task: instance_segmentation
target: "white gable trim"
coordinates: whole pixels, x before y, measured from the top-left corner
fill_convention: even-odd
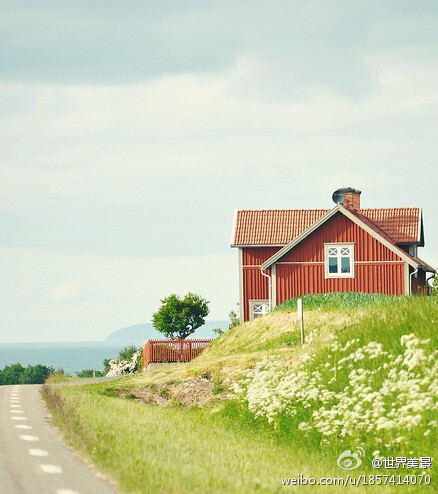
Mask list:
[[[362,221],[340,204],[339,204],[323,216],[295,239],[284,247],[262,264],[261,269],[267,269],[284,255],[317,229],[338,212],[340,212],[364,230],[390,250],[396,254],[407,263],[415,268],[416,268],[420,265],[416,262],[401,249],[389,242],[373,229],[369,227]]]
[[[238,211],[236,208],[234,211],[233,218],[232,229],[230,241],[230,245],[232,246],[236,245],[234,244],[235,240],[235,236],[237,220],[237,215]]]

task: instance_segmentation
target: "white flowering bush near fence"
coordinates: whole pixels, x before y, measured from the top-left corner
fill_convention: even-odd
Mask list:
[[[232,388],[238,398],[247,403],[248,409],[257,417],[261,417],[278,427],[285,416],[300,433],[313,437],[323,443],[336,443],[354,439],[360,444],[370,443],[382,450],[413,452],[415,443],[424,448],[437,426],[436,416],[438,399],[438,369],[437,352],[432,350],[429,339],[421,339],[412,332],[396,338],[385,349],[382,343],[374,341],[364,344],[358,337],[342,343],[335,338],[330,341],[328,349],[321,353],[312,353],[310,348],[298,364],[288,367],[277,359],[265,359],[233,383]],[[428,452],[427,448],[419,454]]]

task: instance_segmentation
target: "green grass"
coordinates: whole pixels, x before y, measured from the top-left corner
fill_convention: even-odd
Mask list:
[[[73,377],[65,374],[61,372],[56,371],[49,375],[45,382],[48,384],[52,384],[63,383],[67,382],[76,381],[78,378]]]
[[[289,442],[285,436],[257,421],[234,401],[221,408],[210,408],[157,407],[109,396],[104,389],[107,385],[88,385],[81,387],[65,387],[43,392],[45,399],[51,409],[55,424],[64,432],[67,442],[74,447],[87,459],[92,460],[102,473],[114,479],[122,492],[151,493],[208,493],[233,494],[272,493],[283,492],[281,478],[302,475],[309,477],[337,476],[341,474],[332,458],[304,444],[297,448]],[[336,492],[335,488],[311,487],[308,492]],[[288,487],[288,492],[304,492],[299,488]],[[376,492],[365,488],[358,492]]]
[[[382,304],[378,304],[364,317],[359,320],[337,328],[336,335],[341,349],[353,338],[359,339],[358,347],[362,347],[371,342],[381,343],[384,350],[395,356],[401,355],[405,349],[400,342],[401,336],[412,333],[421,340],[428,341],[423,347],[428,355],[432,355],[438,351],[436,332],[438,321],[438,299],[432,298],[418,297],[414,298],[395,298]],[[423,435],[425,428],[423,424],[409,435],[409,439],[400,444],[397,448],[393,446],[387,448],[383,445],[378,446],[373,437],[358,435],[354,440],[358,442],[369,451],[378,449],[388,456],[392,454],[401,456],[424,455],[431,455],[436,448],[436,436],[432,434],[426,437]],[[303,410],[291,419],[286,414],[280,415],[277,424],[277,434],[297,444],[303,440],[302,434],[296,429],[299,423],[309,420],[312,410]],[[330,361],[332,367],[338,358],[324,339],[319,337],[321,333],[317,333],[309,350],[313,355],[312,362],[306,366],[309,373]],[[334,438],[325,448],[330,454],[335,455],[348,447],[352,440],[351,436],[343,441]],[[338,373],[336,382],[329,389],[337,393],[342,391],[349,383],[348,375],[350,371],[345,367]],[[315,432],[307,436],[306,440],[310,444],[317,444],[322,437],[319,433]],[[371,370],[381,365],[381,361],[373,360],[364,368]],[[437,414],[433,412],[427,412],[424,418],[428,420],[438,420]],[[373,386],[378,387],[384,379],[383,374],[375,378]],[[333,374],[329,369],[322,371],[326,383]],[[364,364],[358,360],[353,368],[361,368]],[[259,418],[260,423],[267,422]]]
[[[115,480],[122,492],[193,493],[240,493],[313,492],[344,492],[338,487],[282,487],[280,478],[301,475],[345,477],[347,473],[337,468],[335,460],[342,450],[362,445],[356,442],[321,445],[316,435],[307,435],[297,431],[297,423],[301,418],[291,420],[282,416],[274,429],[265,419],[256,419],[243,402],[218,400],[226,385],[225,377],[233,376],[234,372],[251,367],[263,357],[272,356],[292,367],[304,353],[298,337],[299,329],[293,302],[264,317],[236,327],[220,337],[192,363],[160,368],[154,371],[112,382],[74,387],[52,386],[45,391],[45,398],[52,412],[54,422],[63,432],[68,442],[84,456],[94,462],[102,472]],[[321,299],[321,306],[317,304],[318,296],[304,299],[306,331],[315,333],[314,341],[308,346],[315,355],[313,366],[329,358],[328,344],[334,333],[342,344],[354,337],[365,343],[376,341],[396,355],[400,352],[400,336],[411,332],[423,339],[430,338],[430,351],[436,348],[435,330],[438,320],[438,301],[433,298],[407,298],[339,294]],[[163,383],[182,382],[188,377],[208,372],[213,382],[213,401],[205,407],[160,406],[146,405],[131,398],[129,388],[144,387],[161,391]],[[415,448],[421,450],[424,456],[432,455],[435,437],[419,438]],[[358,492],[401,492],[400,486],[364,486],[353,489]],[[367,453],[367,465],[374,449],[373,438],[363,438]],[[428,487],[403,486],[403,492],[428,492]],[[386,473],[374,471],[365,465],[351,475]],[[118,398],[120,389],[126,390],[125,399]],[[404,475],[413,471],[392,471]]]
[[[390,304],[394,301],[403,299],[403,297],[390,296],[386,295],[376,294],[342,292],[340,293],[310,294],[301,296],[304,309],[320,309],[329,310],[340,309],[342,310],[354,308],[353,309],[373,306],[377,304],[382,304],[386,305]],[[275,310],[283,310],[289,311],[297,309],[297,297],[282,303]]]

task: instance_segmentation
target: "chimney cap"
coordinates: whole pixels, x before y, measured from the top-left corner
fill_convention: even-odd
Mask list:
[[[344,201],[345,193],[351,193],[359,195],[361,194],[361,191],[357,189],[351,187],[347,187],[345,188],[340,188],[335,191],[332,196],[332,199],[336,204],[341,203]]]

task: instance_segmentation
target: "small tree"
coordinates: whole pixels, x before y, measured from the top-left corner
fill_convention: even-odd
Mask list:
[[[222,329],[218,327],[219,328],[213,328],[212,331],[214,333],[219,336],[220,336],[226,332]]]
[[[232,328],[240,324],[240,319],[236,312],[237,311],[232,310],[231,312],[230,310],[229,316]]]
[[[209,312],[208,305],[209,301],[195,294],[189,292],[183,297],[173,294],[161,300],[162,305],[158,311],[152,315],[152,321],[155,329],[171,339],[184,339],[195,332],[195,330],[205,323],[205,318]]]

